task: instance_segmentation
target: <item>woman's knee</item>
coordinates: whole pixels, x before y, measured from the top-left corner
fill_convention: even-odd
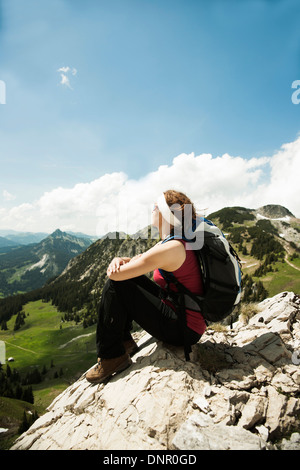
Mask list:
[[[113,282],[112,280],[108,278],[105,283],[103,287],[102,293],[104,294],[107,291],[113,289],[113,285],[112,282]]]
[[[108,291],[112,292],[113,291],[115,292],[123,288],[124,287],[128,287],[129,283],[130,285],[130,280],[116,281],[109,278],[108,278],[105,284],[103,289],[103,293],[107,292]]]

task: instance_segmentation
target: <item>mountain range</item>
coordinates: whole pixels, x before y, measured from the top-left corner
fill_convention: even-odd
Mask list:
[[[43,232],[23,232],[12,230],[0,229],[0,253],[4,253],[9,251],[13,247],[31,244],[40,242],[52,234]],[[82,238],[94,241],[99,237],[95,237],[79,232],[76,233],[69,231],[65,233],[67,233],[78,238]]]
[[[207,217],[219,226],[238,252],[242,261],[242,268],[244,276],[244,287],[249,286],[247,300],[260,301],[268,294],[268,289],[274,294],[273,289],[285,290],[285,284],[300,290],[299,266],[297,267],[300,245],[300,220],[295,218],[289,210],[280,205],[268,205],[255,210],[241,207],[228,207],[211,214]],[[85,251],[71,260],[63,272],[53,282],[48,285],[49,299],[54,300],[61,310],[71,311],[74,306],[77,310],[89,305],[88,311],[93,311],[93,302],[99,298],[106,276],[106,269],[111,259],[115,256],[133,256],[144,251],[156,243],[157,239],[147,238],[147,228],[140,232],[141,238],[134,236],[113,240],[106,238],[98,240]],[[266,288],[262,289],[261,278],[266,278]],[[72,292],[74,288],[77,293],[76,301],[72,300]],[[276,278],[277,285],[282,280],[281,284],[273,288],[273,278]],[[292,255],[294,259],[290,266],[286,263]],[[84,293],[80,302],[78,292]],[[64,291],[63,303],[58,299],[62,299],[61,291]],[[262,292],[257,297],[257,291]],[[285,273],[286,268],[291,272]]]
[[[106,277],[106,269],[113,256],[125,256],[132,257],[147,250],[157,242],[157,238],[150,237],[150,226],[133,235],[117,234],[116,238],[109,235],[92,243],[61,232],[57,231],[39,243],[16,249],[0,257],[0,289],[5,296],[18,291],[27,292],[31,289],[40,289],[34,296],[51,302],[71,319],[74,314],[88,325],[95,323],[96,308]],[[255,210],[241,207],[226,207],[206,217],[218,225],[237,251],[242,261],[244,289],[244,301],[262,301],[269,293],[273,295],[288,288],[300,292],[299,262],[300,240],[300,221],[288,209],[278,205],[268,205]]]
[[[39,242],[27,244],[23,246],[15,246],[15,242],[8,240],[12,245],[9,251],[0,254],[0,292],[3,296],[12,295],[21,292],[27,292],[43,286],[45,282],[61,273],[71,259],[85,250],[92,242],[89,238],[80,238],[58,230],[57,230]],[[0,239],[0,244],[4,242]]]

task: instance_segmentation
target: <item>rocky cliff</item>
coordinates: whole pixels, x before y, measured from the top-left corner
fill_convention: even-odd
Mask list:
[[[91,385],[82,377],[55,399],[46,413],[37,420],[28,431],[19,437],[12,449],[51,449],[159,450],[234,449],[300,449],[300,297],[290,292],[284,292],[261,302],[255,315],[246,323],[241,319],[230,327],[218,332],[209,327],[198,344],[194,345],[190,363],[185,361],[182,350],[159,342],[144,332],[139,341],[140,350],[134,357],[132,366],[105,384]]]

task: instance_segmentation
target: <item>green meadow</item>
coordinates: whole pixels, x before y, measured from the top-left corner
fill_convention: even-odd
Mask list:
[[[268,297],[271,297],[283,291],[291,291],[296,294],[300,294],[300,269],[300,259],[295,259],[291,262],[293,266],[289,265],[286,261],[278,261],[272,264],[273,271],[269,271],[264,275],[258,278],[253,274],[260,264],[258,260],[249,256],[242,256],[244,263],[242,268],[243,274],[247,274],[251,275],[254,281],[262,281],[264,286],[268,292]]]
[[[0,341],[5,341],[6,357],[6,363],[3,368],[8,364],[11,369],[17,369],[22,378],[36,367],[42,373],[42,382],[32,385],[34,397],[34,403],[33,407],[39,415],[43,414],[55,397],[65,389],[90,367],[96,362],[95,331],[96,325],[84,329],[81,324],[76,325],[75,322],[65,322],[61,320],[62,315],[52,304],[39,300],[25,305],[23,309],[25,313],[25,324],[18,330],[14,332],[15,315],[7,323],[8,331],[0,331]],[[24,406],[20,406],[21,401],[0,397],[0,427],[4,427],[5,414],[12,415],[21,422]],[[14,362],[7,362],[10,357],[14,358]],[[27,403],[25,408],[32,406]]]
[[[271,297],[281,292],[286,291],[291,291],[296,294],[300,294],[300,271],[289,265],[285,262],[276,262],[273,267],[278,269],[278,271],[270,272],[264,276],[260,278],[263,283],[269,294],[268,296]],[[296,259],[292,262],[295,267],[296,265]]]

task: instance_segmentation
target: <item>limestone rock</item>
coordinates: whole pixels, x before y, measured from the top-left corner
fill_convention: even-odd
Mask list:
[[[180,428],[173,441],[175,448],[179,450],[233,450],[263,450],[268,447],[265,441],[260,437],[250,432],[235,426],[227,426],[224,424],[215,424],[211,418],[207,416],[199,414],[193,414]]]
[[[298,433],[293,433],[290,438],[291,439],[283,439],[280,447],[282,451],[283,450],[299,450],[300,448],[300,433],[296,432]]]
[[[300,378],[300,298],[292,292],[285,292],[259,303],[259,313],[253,317],[247,325],[237,321],[232,330],[228,327],[226,332],[219,333],[209,328],[198,343],[192,347],[191,361],[186,363],[182,349],[163,344],[144,332],[139,341],[140,350],[133,356],[133,365],[104,384],[92,385],[87,382],[84,375],[69,387],[51,403],[46,413],[18,438],[12,449],[52,450],[61,449],[145,450],[250,449],[300,449],[299,435],[296,431],[300,429],[300,400],[299,396]]]

